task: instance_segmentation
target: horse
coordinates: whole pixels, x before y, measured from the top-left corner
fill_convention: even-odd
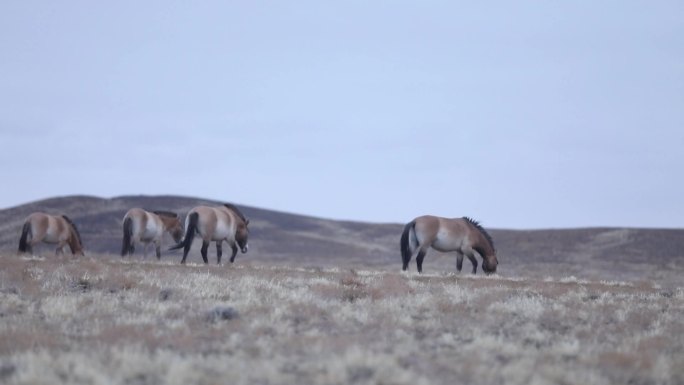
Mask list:
[[[132,255],[135,249],[135,242],[141,242],[144,244],[143,253],[143,258],[147,258],[147,249],[150,243],[154,243],[157,259],[161,259],[161,241],[164,233],[168,232],[177,244],[183,237],[183,230],[179,216],[176,213],[164,211],[149,211],[139,208],[131,208],[125,215],[123,221],[123,236],[121,256]]]
[[[403,263],[402,271],[406,271],[414,251],[419,250],[416,260],[418,273],[421,273],[423,260],[429,247],[442,252],[457,251],[457,270],[461,272],[464,255],[468,257],[473,266],[472,273],[476,274],[478,262],[475,255],[479,255],[483,259],[482,266],[483,271],[488,275],[496,272],[498,262],[492,238],[478,222],[468,217],[456,218],[452,219],[426,215],[418,217],[405,225],[400,242],[400,247]]]
[[[65,215],[57,216],[50,215],[42,212],[34,212],[27,217],[23,226],[18,249],[18,253],[33,253],[33,246],[40,242],[58,245],[55,251],[56,255],[64,253],[64,247],[68,244],[73,255],[84,255],[83,246],[80,234],[77,228],[70,218]]]
[[[195,207],[187,214],[185,222],[186,233],[183,241],[172,247],[168,250],[184,249],[181,264],[185,264],[186,258],[196,234],[199,234],[203,241],[201,251],[204,263],[208,264],[207,252],[210,242],[215,241],[217,253],[217,264],[221,263],[223,241],[227,242],[232,249],[230,263],[234,262],[239,247],[243,254],[248,251],[248,242],[249,232],[248,227],[249,221],[240,211],[237,207],[231,204],[225,204],[217,207],[199,206]]]

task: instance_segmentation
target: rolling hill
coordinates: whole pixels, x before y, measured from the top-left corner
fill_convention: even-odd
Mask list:
[[[499,274],[506,276],[560,277],[571,276],[586,279],[630,281],[649,281],[668,286],[681,285],[681,277],[684,270],[684,229],[597,228],[546,230],[515,230],[493,229],[489,230],[495,241],[499,257]],[[384,224],[328,220],[238,205],[250,220],[250,250],[248,254],[238,256],[236,262],[245,264],[272,264],[307,267],[368,268],[389,271],[401,269],[398,243],[403,224]],[[0,251],[15,252],[22,224],[26,216],[35,211],[69,215],[79,227],[87,253],[107,258],[119,253],[121,239],[121,219],[128,209],[134,207],[175,211],[182,215],[196,205],[223,203],[188,197],[168,196],[125,196],[108,199],[88,196],[70,196],[49,199],[0,210]],[[423,267],[428,272],[455,272],[455,256],[430,251]],[[189,257],[190,262],[200,262],[199,246],[195,245]],[[180,259],[180,252],[162,251],[162,259]],[[53,249],[44,245],[36,248],[38,254],[50,255]],[[212,246],[209,254],[210,262],[215,264],[215,251]],[[172,244],[170,237],[165,237],[166,247]],[[464,273],[470,269],[469,262],[465,261]]]

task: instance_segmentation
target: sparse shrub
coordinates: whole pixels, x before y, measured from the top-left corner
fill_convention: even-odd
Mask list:
[[[166,301],[172,297],[173,291],[172,289],[167,288],[165,289],[160,290],[158,297],[160,301]]]
[[[347,379],[349,384],[355,384],[364,382],[372,378],[375,372],[374,369],[364,365],[355,365],[347,367]]]
[[[341,297],[343,301],[353,302],[359,299],[367,297],[368,293],[365,288],[366,285],[354,274],[353,275],[344,277],[340,281],[340,285],[342,286],[342,290]]]
[[[221,321],[231,320],[235,319],[239,317],[238,311],[232,307],[221,306],[217,306],[206,313],[205,318],[206,322],[215,323]]]
[[[153,325],[141,324],[114,324],[103,328],[97,335],[97,340],[108,345],[117,345],[136,344],[150,348],[153,348],[159,345],[162,341],[155,335]]]
[[[153,374],[147,373],[139,373],[124,379],[124,385],[143,385],[160,384],[163,382]]]
[[[370,290],[370,295],[373,300],[378,300],[389,297],[403,297],[411,294],[413,290],[408,283],[405,277],[398,274],[387,274],[379,278],[378,284],[373,286]]]
[[[16,366],[10,363],[2,363],[4,364],[0,364],[0,380],[5,381],[9,380],[9,379],[16,371]]]
[[[88,276],[83,276],[74,281],[71,285],[71,289],[75,291],[79,291],[84,293],[90,290],[92,286],[92,284]]]

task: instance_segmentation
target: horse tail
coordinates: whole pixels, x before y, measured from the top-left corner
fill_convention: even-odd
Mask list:
[[[32,234],[31,223],[28,221],[26,221],[23,226],[22,231],[21,237],[20,238],[18,250],[19,253],[24,253],[28,251],[29,251],[28,238]]]
[[[185,252],[189,251],[197,231],[197,227],[199,216],[198,212],[193,212],[188,215],[185,238],[183,240],[174,246],[168,249],[171,250],[176,250],[184,247]]]
[[[124,256],[130,252],[132,247],[133,223],[132,218],[126,217],[123,224],[123,238],[122,245],[121,256]]]
[[[402,268],[404,271],[408,269],[408,265],[411,259],[414,249],[412,244],[417,244],[417,241],[415,237],[415,221],[412,221],[405,225],[401,238],[400,244],[400,248],[402,256],[403,267]]]

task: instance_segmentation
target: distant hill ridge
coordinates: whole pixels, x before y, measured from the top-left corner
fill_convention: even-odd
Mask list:
[[[684,230],[674,229],[596,228],[548,230],[506,230],[488,229],[496,243],[502,275],[555,275],[622,280],[649,280],[667,284],[674,284],[682,281],[684,269]],[[250,253],[239,255],[237,261],[245,263],[267,263],[310,266],[353,268],[400,269],[399,239],[403,224],[381,224],[347,221],[337,221],[256,208],[237,204],[250,220]],[[88,254],[119,254],[121,238],[121,220],[127,210],[133,207],[173,211],[183,216],[193,207],[200,204],[215,205],[225,203],[197,198],[161,195],[157,196],[122,196],[109,199],[89,196],[69,196],[48,199],[0,210],[0,250],[5,254],[16,252],[21,227],[26,216],[35,211],[69,215],[79,228]],[[455,272],[455,256],[429,251],[424,267],[426,272]],[[194,245],[189,262],[200,262],[199,247]],[[180,259],[180,253],[163,251],[162,258]],[[47,246],[37,247],[37,253],[48,255],[53,252]],[[209,262],[215,263],[215,250],[212,245]],[[170,237],[165,237],[166,247],[172,244]]]

